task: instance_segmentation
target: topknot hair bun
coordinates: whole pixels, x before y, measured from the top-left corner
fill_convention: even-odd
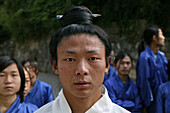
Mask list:
[[[60,23],[62,27],[69,26],[67,25],[74,24],[92,24],[93,16],[90,10],[87,8],[83,6],[76,6],[72,8],[65,13],[64,14],[60,20]]]

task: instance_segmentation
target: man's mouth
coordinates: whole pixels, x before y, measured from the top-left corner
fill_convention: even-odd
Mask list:
[[[76,87],[83,88],[85,88],[89,86],[91,84],[87,82],[77,82],[75,83],[74,83]]]

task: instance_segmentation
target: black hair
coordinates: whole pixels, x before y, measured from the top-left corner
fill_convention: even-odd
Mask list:
[[[28,71],[28,69],[24,67],[22,68],[25,69],[26,73],[27,71],[29,75],[30,80],[31,80],[31,76],[30,78],[31,74],[30,71]]]
[[[150,26],[148,27],[146,27],[143,33],[143,35],[142,40],[138,46],[138,54],[139,56],[141,52],[144,51],[145,47],[144,46],[145,41],[147,45],[150,45],[152,41],[153,36],[155,35],[157,38],[158,36],[159,31],[157,30],[160,28]]]
[[[73,7],[66,11],[63,16],[60,20],[60,23],[62,27],[65,27],[71,24],[85,24],[89,25],[87,24],[92,24],[93,18],[92,12],[86,7],[82,6],[76,6],[74,7]]]
[[[2,71],[11,64],[15,63],[17,66],[21,80],[21,85],[19,91],[16,93],[18,94],[20,98],[20,102],[23,102],[24,98],[24,94],[23,93],[25,86],[25,76],[23,68],[21,64],[15,59],[8,56],[4,56],[0,57],[0,73]]]
[[[133,65],[132,61],[133,63],[133,60],[130,54],[123,51],[120,51],[120,53],[119,51],[115,57],[114,63],[116,66],[116,63],[120,60],[124,59],[126,56],[130,57],[131,62]]]
[[[38,64],[37,61],[31,58],[21,61],[22,66],[26,65],[24,64],[28,62],[30,63],[30,67],[31,65],[35,70],[35,72],[38,76],[38,70],[37,72],[38,68]]]
[[[111,49],[111,45],[108,38],[107,34],[99,27],[95,25],[91,24],[93,23],[92,20],[93,17],[91,11],[87,8],[83,6],[75,6],[66,12],[60,20],[60,22],[63,27],[64,28],[59,29],[58,31],[54,33],[50,42],[50,48],[51,60],[52,60],[56,61],[56,65],[57,65],[57,49],[58,45],[61,41],[63,37],[71,36],[72,35],[79,34],[83,33],[93,35],[97,35],[98,37],[105,46],[106,58],[106,64],[107,62],[107,58],[110,54]]]

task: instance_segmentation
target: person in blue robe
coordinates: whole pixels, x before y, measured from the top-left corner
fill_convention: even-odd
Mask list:
[[[115,65],[117,72],[114,76],[109,79],[105,81],[104,80],[104,85],[105,85],[108,91],[109,96],[113,102],[119,105],[132,112],[133,113],[141,113],[142,111],[142,106],[140,96],[138,92],[138,90],[136,84],[130,79],[128,75],[132,67],[132,57],[127,53],[121,51],[121,52],[118,53],[115,58]]]
[[[105,81],[116,75],[117,71],[114,67],[110,65],[108,73],[105,73],[104,80]]]
[[[51,85],[43,81],[40,81],[37,76],[38,72],[38,64],[35,60],[31,59],[29,59],[24,62],[22,62],[22,65],[30,72],[31,76],[31,84],[32,88],[25,98],[24,102],[25,101],[27,103],[31,103],[35,105],[39,108],[44,105],[53,100],[54,100],[54,97]]]
[[[143,103],[148,113],[154,113],[156,108],[155,107],[155,101],[159,85],[160,85],[168,80],[167,69],[166,64],[167,66],[167,60],[164,53],[160,51],[159,52],[160,47],[164,45],[164,43],[165,37],[164,37],[162,32],[161,29],[153,27],[147,27],[144,31],[144,38],[140,44],[139,47],[138,51],[139,53],[139,57],[137,63],[136,70],[137,76],[136,83],[139,90],[140,95]],[[147,45],[145,49],[144,47],[144,43],[145,41]]]
[[[38,107],[32,104],[26,103],[24,101],[24,93],[25,80],[25,76],[24,71],[22,66],[18,61],[13,58],[6,56],[2,56],[4,57],[0,57],[0,113],[32,113],[38,109]]]
[[[168,60],[167,68],[168,76],[169,81],[160,85],[159,87],[157,96],[156,101],[156,112],[154,113],[170,113],[170,60]]]
[[[41,81],[37,78],[36,82],[35,82],[34,86],[31,90],[27,95],[25,98],[25,102],[34,104],[38,106],[39,108],[47,103],[52,101],[53,100],[54,100],[53,92],[52,91],[52,87],[48,84],[45,82]]]
[[[39,108],[35,105],[30,103],[26,103],[24,102],[20,103],[20,100],[18,95],[16,99],[14,102],[11,106],[5,113],[33,113]]]
[[[110,53],[110,56],[108,57],[109,63],[110,64],[108,73],[105,73],[104,80],[105,81],[109,79],[114,76],[116,76],[114,75],[118,72],[117,71],[114,66],[114,59],[115,59],[113,47],[112,45],[112,49]]]

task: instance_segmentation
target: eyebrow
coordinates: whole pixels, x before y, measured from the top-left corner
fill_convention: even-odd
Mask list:
[[[62,51],[62,53],[64,53],[75,54],[75,52],[67,50],[66,51]]]
[[[76,52],[67,50],[66,51],[62,51],[62,53],[67,53],[72,54],[76,54]],[[87,53],[95,53],[100,50],[89,50],[91,51],[87,51]]]
[[[9,73],[17,73],[17,71],[12,71]],[[1,71],[0,73],[8,73],[5,71]]]

